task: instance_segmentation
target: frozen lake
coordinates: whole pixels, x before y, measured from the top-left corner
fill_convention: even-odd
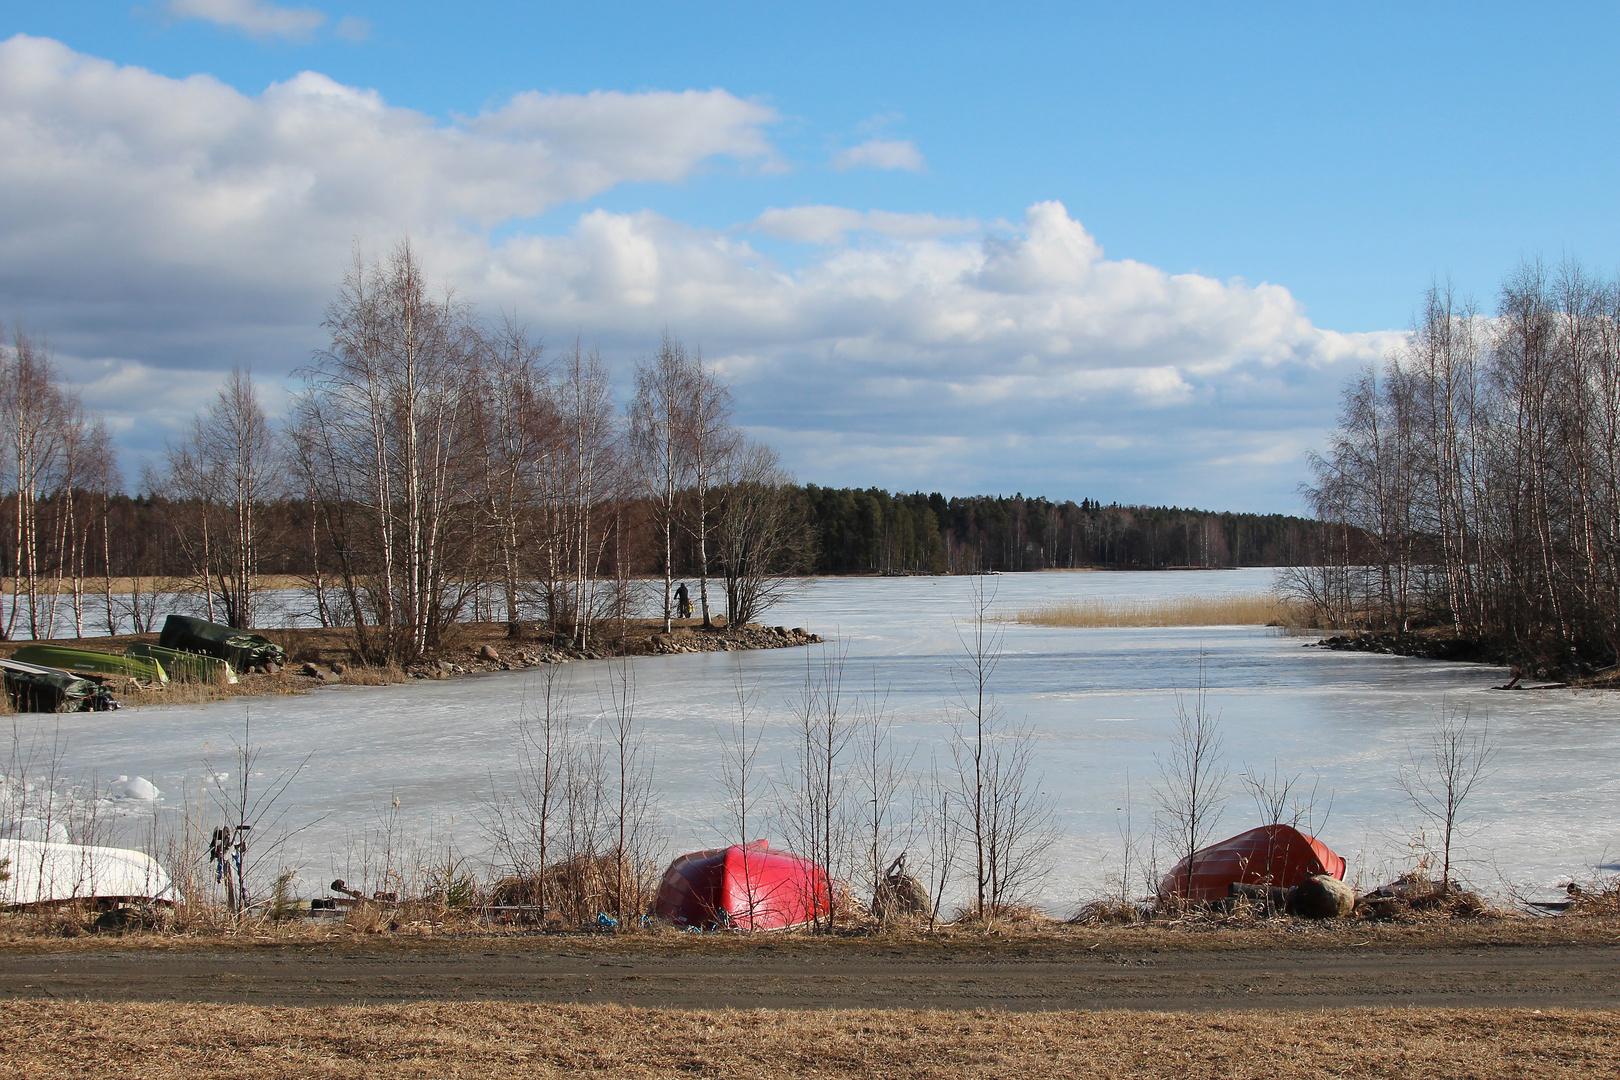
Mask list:
[[[1613,860],[1620,847],[1620,704],[1612,693],[1491,692],[1506,677],[1501,669],[1305,648],[1306,639],[1250,627],[1071,629],[1003,624],[1004,653],[992,687],[1009,719],[1029,725],[1039,742],[1038,766],[1062,831],[1040,899],[1053,912],[1067,911],[1116,871],[1129,777],[1134,830],[1148,832],[1153,810],[1150,788],[1175,723],[1178,695],[1197,688],[1201,656],[1210,707],[1222,716],[1229,798],[1218,836],[1259,823],[1237,776],[1246,766],[1303,774],[1303,787],[1317,789],[1317,818],[1332,803],[1321,837],[1350,861],[1349,879],[1375,885],[1408,864],[1421,822],[1395,782],[1399,767],[1444,704],[1488,720],[1498,757],[1470,802],[1463,875],[1478,887],[1545,889]],[[305,826],[281,855],[312,884],[356,873],[359,852],[398,800],[399,821],[418,841],[448,837],[474,855],[486,848],[480,808],[513,777],[517,719],[538,688],[535,674],[515,672],[377,688],[329,688],[312,694],[18,720],[25,741],[41,722],[65,740],[64,772],[104,793],[119,776],[146,777],[161,790],[159,817],[175,816],[184,790],[196,793],[212,773],[230,772],[248,710],[263,779],[310,757],[284,796],[287,824]],[[670,854],[721,840],[719,745],[732,720],[738,679],[754,689],[766,725],[760,767],[771,774],[790,746],[788,705],[823,648],[636,658],[637,716],[655,760],[654,789]],[[972,611],[972,578],[818,579],[765,621],[811,629],[846,651],[845,688],[884,688],[901,748],[947,763],[953,668],[962,654],[955,625]],[[986,578],[1001,612],[1063,597],[1142,597],[1266,590],[1271,570],[1047,573]],[[596,722],[610,667],[606,662],[565,665],[573,716]],[[130,799],[106,802],[131,844],[150,832],[152,813]]]

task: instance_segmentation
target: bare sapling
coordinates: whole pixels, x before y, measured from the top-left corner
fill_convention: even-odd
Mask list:
[[[1153,792],[1159,807],[1157,831],[1174,858],[1186,868],[1172,884],[1174,902],[1185,904],[1189,896],[1199,850],[1205,845],[1225,810],[1225,787],[1230,773],[1224,763],[1223,742],[1219,714],[1209,710],[1204,660],[1201,655],[1197,689],[1190,703],[1179,692],[1176,697],[1177,720],[1170,749],[1164,757],[1156,757],[1160,779]]]
[[[537,684],[531,681],[525,689],[534,691],[538,701],[531,706],[527,692],[516,723],[516,772],[505,791],[492,777],[492,794],[485,806],[485,824],[505,882],[496,899],[509,906],[533,907],[543,915],[553,899],[548,893],[546,873],[555,850],[558,808],[563,799],[564,763],[569,755],[573,725],[566,707],[566,676],[559,673],[558,665],[544,665]]]
[[[789,837],[802,854],[826,870],[824,895],[809,898],[812,913],[824,908],[827,915],[813,918],[814,929],[830,929],[837,899],[835,881],[846,864],[856,827],[848,803],[851,781],[849,760],[856,725],[843,691],[844,650],[830,652],[823,650],[819,663],[807,651],[805,675],[798,695],[789,703],[795,725],[796,747],[793,757],[785,762],[777,793]]]
[[[609,670],[605,716],[614,785],[612,815],[613,906],[616,918],[622,923],[627,916],[643,912],[649,899],[648,880],[656,868],[653,864],[654,833],[653,758],[645,749],[643,735],[635,720],[636,683],[632,666],[622,658]]]
[[[247,913],[252,905],[249,883],[262,865],[275,865],[281,851],[295,835],[314,824],[313,820],[288,831],[284,826],[293,806],[282,801],[289,787],[312,759],[313,752],[295,764],[283,769],[263,785],[253,784],[254,775],[262,775],[262,749],[251,742],[251,710],[244,717],[243,738],[235,747],[235,774],[221,771],[205,759],[205,773],[216,778],[210,794],[215,810],[226,822],[212,833],[208,855],[214,867],[216,883],[223,887],[229,912],[239,917]]]
[[[1467,709],[1443,703],[1430,728],[1426,745],[1408,746],[1407,759],[1396,778],[1401,789],[1423,819],[1439,837],[1441,869],[1441,891],[1453,889],[1451,875],[1458,842],[1468,822],[1467,803],[1479,782],[1491,775],[1488,771],[1496,755],[1496,748],[1490,737],[1488,719],[1472,724]]]
[[[954,777],[942,773],[937,758],[931,758],[928,774],[917,778],[913,786],[912,821],[920,823],[920,831],[925,847],[925,859],[922,865],[926,872],[924,882],[930,894],[929,929],[935,928],[958,858],[961,840],[961,816],[953,800]]]
[[[994,597],[977,577],[972,584],[973,611],[968,621],[957,628],[962,650],[952,677],[957,696],[951,722],[953,730],[952,748],[957,785],[956,799],[964,840],[971,845],[975,879],[974,916],[986,922],[1026,897],[1048,871],[1042,860],[1056,838],[1052,799],[1040,790],[1041,777],[1032,771],[1036,741],[1029,727],[1008,725],[990,686],[1003,654],[1004,640],[989,611]]]
[[[909,766],[916,747],[903,753],[894,744],[894,718],[887,708],[887,692],[879,693],[875,673],[870,698],[861,705],[857,721],[857,748],[858,822],[862,839],[864,868],[875,906],[896,846],[908,846],[913,822],[899,820],[897,816],[898,797],[907,784]]]
[[[722,833],[727,843],[745,846],[750,843],[751,830],[759,830],[766,821],[762,805],[762,779],[759,775],[757,757],[764,726],[763,719],[755,716],[755,701],[759,687],[745,683],[739,662],[733,673],[734,710],[729,730],[720,733],[721,752],[719,777],[724,797]],[[744,859],[745,893],[752,900],[755,894],[749,863]],[[735,921],[751,927],[754,911],[726,913]]]
[[[607,881],[603,878],[601,860],[606,844],[611,805],[608,786],[608,745],[601,726],[577,734],[564,761],[561,843],[561,862],[550,871],[557,876],[556,889],[560,914],[565,922],[579,924],[594,921],[604,905]]]
[[[1268,773],[1249,766],[1239,776],[1239,781],[1250,796],[1261,824],[1273,829],[1267,840],[1266,863],[1268,871],[1262,884],[1288,886],[1288,882],[1270,880],[1269,873],[1277,840],[1274,828],[1285,825],[1315,836],[1331,815],[1331,795],[1320,822],[1316,818],[1320,785],[1320,777],[1313,783],[1308,793],[1301,791],[1302,773],[1288,774],[1282,770],[1275,758]]]
[[[1269,773],[1257,770],[1252,766],[1246,767],[1238,779],[1250,796],[1260,820],[1265,825],[1287,825],[1315,836],[1324,830],[1332,815],[1334,793],[1329,791],[1323,804],[1320,773],[1315,776],[1308,791],[1302,787],[1303,773],[1286,774],[1275,759]]]
[[[1106,879],[1113,887],[1109,899],[1116,904],[1122,913],[1131,910],[1133,903],[1131,892],[1133,874],[1140,871],[1143,858],[1142,848],[1143,840],[1137,835],[1134,825],[1134,797],[1130,774],[1127,769],[1125,776],[1125,789],[1123,806],[1118,809],[1116,819],[1116,830],[1120,839],[1120,865],[1116,875]]]

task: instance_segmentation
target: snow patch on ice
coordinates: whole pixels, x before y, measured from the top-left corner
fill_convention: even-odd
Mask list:
[[[150,802],[155,800],[161,796],[161,791],[149,781],[139,776],[132,778],[121,774],[109,788],[108,795],[111,799]]]

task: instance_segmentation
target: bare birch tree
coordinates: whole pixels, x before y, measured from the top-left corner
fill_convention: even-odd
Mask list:
[[[688,448],[694,497],[688,528],[696,543],[702,623],[705,628],[713,625],[708,590],[710,570],[710,543],[714,508],[711,492],[720,473],[736,446],[737,435],[730,422],[733,405],[730,391],[713,371],[703,366],[700,352],[692,356],[695,369],[691,391],[692,401],[687,428]]]
[[[39,546],[38,507],[60,447],[59,432],[62,404],[48,345],[26,334],[20,326],[13,329],[12,342],[0,382],[0,426],[6,442],[6,477],[16,495],[12,602],[4,624],[4,638],[14,639],[23,595],[27,596],[29,637],[39,639],[42,630],[38,600],[42,569]]]
[[[163,488],[172,499],[194,508],[195,520],[176,519],[182,546],[190,553],[200,589],[206,594],[209,617],[213,619],[216,600],[228,625],[245,629],[256,625],[254,616],[258,555],[262,539],[261,504],[279,493],[274,480],[280,475],[278,449],[249,372],[236,367],[212,403],[194,421],[181,442],[168,448],[168,469]]]
[[[702,378],[701,368],[686,352],[683,345],[666,332],[658,352],[636,367],[635,394],[630,407],[630,440],[645,492],[653,505],[652,522],[662,544],[663,594],[662,613],[664,633],[671,631],[674,536],[679,526],[679,494],[692,479],[692,415]]]
[[[715,515],[713,565],[720,576],[726,600],[728,626],[744,625],[786,599],[800,586],[797,576],[810,568],[812,544],[791,475],[781,468],[776,452],[763,444],[739,441],[720,475],[725,485],[714,490]]]
[[[466,600],[469,583],[447,572],[448,553],[463,537],[467,516],[449,513],[452,495],[466,487],[474,465],[466,430],[470,370],[475,343],[468,311],[450,296],[433,300],[412,248],[402,242],[385,262],[367,265],[358,254],[326,316],[333,343],[306,369],[295,421],[303,444],[297,459],[321,502],[342,515],[344,535],[335,544],[347,552],[346,587],[354,601],[358,646],[370,659],[407,660],[423,654]]]

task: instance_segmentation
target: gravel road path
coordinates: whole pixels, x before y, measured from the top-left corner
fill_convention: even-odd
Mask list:
[[[1620,1008],[1620,945],[1477,946],[1352,948],[1090,949],[1077,945],[989,953],[917,947],[839,950],[783,948],[723,951],[516,949],[321,950],[304,947],[0,953],[0,998],[316,1005],[482,1000],[516,1002],[601,1003],[677,1008],[840,1008],[891,1007],[1012,1010],[1129,1009],[1186,1011],[1380,1006]]]

